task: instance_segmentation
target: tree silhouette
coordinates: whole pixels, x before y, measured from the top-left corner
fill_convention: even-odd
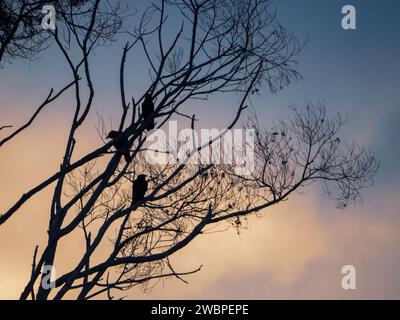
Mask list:
[[[44,33],[41,33],[40,24],[35,23],[40,19],[39,14],[41,14],[41,7],[38,2],[32,3],[25,1],[0,1],[0,63],[5,57],[7,61],[17,57],[27,57],[32,56],[33,52],[38,52],[42,47],[47,37]]]
[[[235,113],[225,129],[233,129],[239,122],[251,96],[266,84],[272,93],[301,78],[296,68],[295,56],[301,51],[302,44],[280,24],[269,0],[161,0],[149,6],[142,14],[135,28],[127,31],[131,39],[123,49],[120,67],[121,112],[116,130],[119,134],[107,141],[107,129],[98,130],[105,144],[77,160],[74,156],[78,130],[87,120],[88,114],[92,111],[95,92],[90,70],[92,52],[103,40],[116,36],[114,20],[110,34],[103,29],[107,12],[99,12],[101,0],[84,2],[80,6],[82,28],[72,19],[64,19],[65,36],[60,37],[60,29],[50,33],[52,40],[61,51],[73,75],[71,83],[55,95],[51,93],[29,122],[0,142],[0,147],[29,126],[43,107],[56,99],[67,89],[75,88],[75,110],[59,171],[27,192],[10,208],[0,216],[0,229],[34,196],[55,184],[49,218],[47,246],[35,250],[31,274],[20,299],[62,299],[69,293],[80,299],[90,299],[102,294],[112,300],[115,290],[124,291],[139,285],[149,287],[155,280],[167,277],[176,277],[184,281],[183,277],[199,270],[180,272],[175,270],[169,258],[214,225],[225,222],[240,230],[243,220],[285,200],[298,189],[320,180],[325,191],[342,207],[359,200],[361,189],[371,184],[378,165],[373,156],[362,147],[345,145],[337,137],[343,122],[340,116],[329,117],[323,104],[308,103],[304,108],[292,108],[293,118],[278,123],[271,130],[263,128],[254,114],[244,126],[255,131],[255,150],[254,169],[250,175],[239,174],[235,169],[237,164],[190,163],[190,159],[218,142],[219,136],[203,146],[198,146],[182,159],[161,164],[150,163],[145,154],[149,125],[156,123],[156,128],[163,128],[172,117],[190,121],[191,129],[196,127],[196,115],[187,114],[186,103],[192,100],[211,100],[216,95],[234,93],[238,98]],[[40,285],[44,280],[43,267],[55,265],[60,243],[68,240],[66,236],[81,232],[83,254],[77,257],[75,267],[57,278],[53,289]],[[125,65],[129,53],[135,50],[143,51],[150,69],[150,83],[146,92],[128,102],[125,84]],[[166,39],[165,34],[171,10],[183,20],[173,37]],[[151,115],[142,113],[140,107],[147,96],[152,96],[155,106]],[[135,189],[144,173],[147,177],[146,191],[135,197]],[[121,161],[124,153],[111,148],[122,144],[130,150],[131,162]],[[98,253],[111,236],[114,244],[98,262]],[[81,56],[74,60],[70,48],[74,44]]]
[[[56,0],[51,2],[43,0],[2,0],[0,3],[0,63],[4,61],[12,62],[16,59],[21,58],[31,59],[49,47],[51,38],[48,33],[44,32],[41,25],[42,20],[44,16],[41,9],[46,5],[50,4],[55,7],[57,14],[57,27],[63,35],[66,42],[70,42],[71,33],[68,27],[72,27],[77,32],[85,32],[91,25],[87,23],[90,16],[89,7],[96,7],[96,19],[92,27],[91,36],[98,37],[97,45],[111,40],[115,34],[121,27],[122,20],[128,7],[127,5],[122,6],[120,1],[113,1],[113,3],[106,1],[84,0]]]

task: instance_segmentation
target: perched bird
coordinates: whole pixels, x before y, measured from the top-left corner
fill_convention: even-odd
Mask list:
[[[128,143],[127,137],[126,139],[125,137],[117,141],[115,141],[113,145],[117,151],[122,153],[127,163],[130,163],[132,160],[132,156],[131,158],[130,152],[127,145]],[[108,134],[107,139],[115,140],[121,136],[122,132],[118,131],[112,131]]]
[[[137,178],[133,183],[133,187],[132,192],[133,190],[132,197],[132,201],[135,202],[142,200],[143,200],[148,189],[148,183],[146,180],[146,175],[142,174],[137,177]]]
[[[152,96],[150,94],[146,94],[144,101],[142,105],[142,112],[144,119],[144,121],[148,121],[153,114],[154,112],[154,104],[152,100]],[[154,117],[149,123],[146,128],[147,131],[150,131],[154,129],[155,126]]]

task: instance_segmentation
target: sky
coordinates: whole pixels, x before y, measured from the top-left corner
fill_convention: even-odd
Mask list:
[[[159,284],[151,291],[144,293],[137,291],[129,293],[129,298],[194,299],[400,299],[400,251],[400,219],[397,200],[400,189],[400,176],[398,168],[400,153],[398,146],[400,110],[399,76],[400,72],[400,2],[395,0],[297,0],[276,0],[274,4],[282,23],[300,39],[307,40],[307,44],[298,58],[304,79],[273,95],[265,91],[251,102],[263,123],[268,124],[289,114],[288,105],[295,104],[301,105],[306,101],[325,101],[330,112],[339,111],[348,117],[342,139],[363,143],[372,149],[381,164],[374,186],[364,192],[364,201],[356,206],[338,211],[316,184],[304,194],[297,194],[286,203],[264,212],[262,218],[249,220],[248,229],[238,235],[234,229],[223,233],[202,236],[174,257],[176,263],[183,271],[204,265],[203,270],[189,278],[189,286],[173,279]],[[51,105],[30,129],[0,151],[0,210],[6,209],[26,190],[56,170],[73,106],[68,105],[68,95]],[[0,68],[0,125],[22,123],[48,93],[51,87],[58,88],[69,81],[70,75],[61,60],[60,54],[54,45],[34,61],[20,61]],[[45,240],[47,210],[46,193],[34,199],[5,229],[0,229],[0,298],[16,298],[25,282],[30,266],[34,245]],[[95,107],[105,118],[112,117],[119,100],[118,77],[118,66],[125,38],[97,51],[93,61],[96,92]],[[201,113],[201,127],[221,127],[232,119],[232,107],[223,99],[218,99],[218,105],[198,105],[194,103],[187,107]],[[127,82],[133,96],[145,90],[148,79],[139,54],[129,55]],[[357,272],[357,290],[346,291],[341,288],[341,268],[346,265],[355,265]],[[357,13],[357,30],[343,30],[341,26],[341,8],[347,4],[354,5]],[[100,144],[95,131],[96,113],[90,115],[92,123],[81,134],[87,148]],[[66,263],[75,252],[71,247],[66,247],[59,263]],[[144,5],[144,1],[137,4],[138,8]],[[9,170],[15,166],[20,170]]]

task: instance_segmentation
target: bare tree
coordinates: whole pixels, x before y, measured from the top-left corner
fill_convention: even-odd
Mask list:
[[[41,1],[30,2],[28,1],[0,1],[0,62],[5,58],[6,60],[11,61],[15,58],[20,57],[29,57],[41,50],[46,40],[46,34],[42,33],[40,25],[38,22],[41,15]]]
[[[59,171],[26,193],[8,210],[0,216],[0,226],[4,226],[31,198],[55,183],[49,220],[47,245],[41,250],[36,246],[30,278],[20,299],[61,299],[72,293],[79,299],[90,299],[102,294],[112,300],[115,290],[125,291],[138,285],[150,288],[159,278],[174,277],[184,281],[183,277],[201,269],[181,272],[175,269],[170,258],[199,235],[224,222],[240,230],[243,219],[287,199],[293,192],[313,182],[322,181],[325,191],[343,207],[360,199],[360,190],[370,185],[378,166],[376,160],[364,149],[356,146],[346,147],[336,136],[344,121],[338,116],[329,118],[324,105],[308,103],[304,110],[293,108],[293,117],[269,130],[263,128],[254,115],[245,127],[255,131],[255,167],[251,175],[238,174],[235,164],[191,163],[190,159],[217,143],[222,134],[195,148],[176,161],[153,165],[145,156],[149,134],[145,129],[155,120],[157,128],[163,128],[172,117],[189,122],[192,129],[196,128],[196,115],[186,114],[184,105],[190,100],[211,100],[217,94],[235,94],[237,98],[236,112],[225,129],[236,127],[252,95],[266,83],[272,92],[282,89],[292,81],[302,78],[297,71],[295,57],[303,46],[280,23],[268,0],[161,0],[149,6],[142,14],[135,29],[128,31],[132,39],[123,49],[120,67],[121,112],[117,129],[118,135],[113,141],[106,141],[107,130],[101,127],[99,132],[104,144],[83,157],[75,159],[75,146],[78,140],[78,130],[86,121],[92,109],[95,91],[90,71],[92,49],[100,42],[101,17],[98,0],[91,7],[82,28],[66,18],[66,36],[61,37],[58,30],[51,34],[71,70],[76,94],[75,112]],[[74,268],[57,278],[52,289],[41,285],[45,279],[42,268],[55,265],[59,244],[74,233],[82,233],[83,244]],[[140,98],[128,100],[125,87],[125,65],[131,50],[142,50],[150,69],[150,84]],[[145,198],[134,201],[132,186],[139,174],[147,174],[149,186]],[[165,36],[171,10],[182,17],[182,23],[171,39]],[[146,96],[151,96],[155,104],[154,113],[145,116],[140,107]],[[80,58],[75,62],[69,52],[72,41],[80,51]],[[128,149],[133,162],[126,161],[123,156]],[[111,236],[112,246],[106,246]],[[79,81],[83,76],[86,84]]]
[[[25,0],[11,1],[5,0],[0,3],[0,64],[4,61],[12,62],[19,58],[31,59],[47,49],[52,38],[64,42],[63,52],[73,45],[73,36],[87,34],[86,45],[91,44],[86,50],[88,55],[96,47],[109,43],[122,28],[122,20],[128,17],[131,13],[130,5],[115,0],[112,5],[107,1],[102,3],[97,0],[58,0],[52,2],[57,11],[57,31],[54,35],[42,29],[41,24],[43,16],[41,8],[49,2],[42,0]],[[37,118],[44,108],[53,102],[74,85],[78,88],[77,83],[80,79],[78,70],[83,66],[84,55],[83,60],[76,64],[76,69],[72,66],[72,61],[68,61],[73,73],[73,80],[57,92],[52,88],[47,96],[34,113],[25,123],[4,137],[0,139],[0,148],[31,125]],[[11,124],[0,126],[0,131],[13,128]],[[92,9],[97,11],[92,24]],[[78,43],[79,47],[84,44]]]
[[[6,61],[11,63],[16,59],[21,58],[30,59],[35,57],[48,47],[51,42],[51,37],[49,33],[44,30],[41,24],[44,17],[42,10],[44,6],[50,3],[44,0],[2,0],[0,3],[0,63]],[[51,2],[57,12],[57,27],[63,31],[66,40],[69,41],[70,34],[65,26],[67,24],[82,32],[87,31],[87,19],[90,14],[91,7],[98,6],[97,11],[98,12],[93,34],[99,33],[96,36],[103,40],[110,40],[121,27],[122,19],[129,12],[127,5],[121,7],[121,2],[116,1],[111,5],[109,1],[102,4],[98,3],[94,0],[57,0]]]

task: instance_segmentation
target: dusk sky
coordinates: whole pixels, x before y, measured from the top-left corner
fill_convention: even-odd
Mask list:
[[[180,269],[187,270],[203,265],[202,271],[189,277],[189,286],[173,279],[158,284],[149,292],[131,291],[128,298],[153,299],[331,299],[339,298],[400,299],[400,231],[400,213],[398,207],[398,197],[400,190],[399,149],[400,121],[400,2],[396,0],[301,0],[276,0],[274,4],[281,22],[299,38],[307,43],[298,58],[300,71],[305,78],[273,95],[264,87],[260,97],[252,97],[252,106],[265,126],[290,115],[289,104],[301,106],[307,101],[325,101],[330,114],[339,112],[348,117],[340,137],[347,142],[356,141],[369,147],[381,164],[374,186],[363,192],[364,201],[344,210],[338,210],[316,184],[291,197],[289,201],[264,211],[262,218],[250,218],[248,228],[238,235],[235,230],[201,236],[174,257]],[[0,150],[0,211],[7,209],[26,190],[35,185],[57,169],[73,108],[70,104],[71,91],[46,109],[32,126],[14,141]],[[52,46],[33,61],[19,60],[0,69],[0,125],[23,123],[47,95],[51,87],[60,88],[71,80],[71,76],[56,46]],[[46,241],[46,225],[49,209],[45,200],[52,192],[48,189],[44,194],[33,199],[0,233],[0,298],[17,298],[28,276],[35,244]],[[98,49],[92,62],[95,87],[95,110],[109,122],[120,109],[118,78],[120,58],[126,37],[120,37],[119,41]],[[230,122],[236,111],[223,96],[215,100],[218,105],[190,102],[188,109],[199,114],[201,128],[225,127]],[[146,66],[141,63],[142,57],[133,51],[128,55],[127,70],[127,86],[130,96],[140,96],[149,84]],[[94,111],[90,116],[90,123],[80,133],[84,144],[78,147],[83,151],[102,144],[96,133],[97,116]],[[341,288],[341,268],[346,265],[355,265],[357,272],[357,290],[347,292]],[[343,30],[341,26],[341,8],[348,3],[357,9],[357,30]],[[68,246],[60,258],[60,264],[74,256],[73,246]],[[134,1],[140,11],[147,1]]]

